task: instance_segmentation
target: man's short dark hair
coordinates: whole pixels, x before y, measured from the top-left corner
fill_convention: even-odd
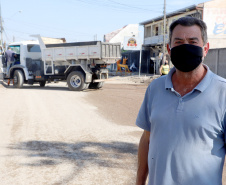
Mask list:
[[[196,25],[200,27],[201,31],[201,33],[204,44],[206,44],[208,40],[207,37],[207,27],[205,23],[201,20],[200,19],[188,16],[184,17],[182,17],[175,21],[170,25],[169,32],[169,44],[171,44],[172,34],[172,33],[174,29],[177,25],[188,26],[192,26]]]

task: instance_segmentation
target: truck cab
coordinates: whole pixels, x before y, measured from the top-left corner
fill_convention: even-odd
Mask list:
[[[38,41],[25,41],[23,42],[19,42],[13,43],[9,45],[11,47],[12,51],[14,51],[17,56],[15,59],[16,59],[15,63],[13,64],[20,64],[24,66],[26,66],[26,59],[29,58],[33,60],[40,59],[41,59],[41,49],[39,44]]]
[[[28,67],[30,66],[32,61],[35,60],[41,60],[41,51],[40,46],[38,41],[23,41],[21,42],[16,42],[9,44],[9,45],[16,55],[14,63],[12,63],[8,71],[7,70],[6,65],[3,65],[3,73],[4,79],[14,79],[14,86],[19,88],[22,87],[23,83],[33,84],[34,82],[34,77],[32,74],[32,70]],[[2,57],[2,61],[5,60],[4,55]]]

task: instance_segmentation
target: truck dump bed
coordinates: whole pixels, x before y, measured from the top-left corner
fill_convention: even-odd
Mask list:
[[[74,60],[85,59],[87,60],[94,59],[100,62],[97,63],[115,63],[121,56],[121,44],[119,43],[106,43],[99,41],[93,41],[89,42],[77,42],[69,43],[49,44],[45,45],[46,47],[47,48],[42,48],[42,59],[45,61],[61,61]]]

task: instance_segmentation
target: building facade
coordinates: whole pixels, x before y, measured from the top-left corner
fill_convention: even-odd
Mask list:
[[[123,44],[124,40],[125,37],[129,37],[134,36],[132,37],[137,37],[139,33],[139,24],[129,24],[125,26],[124,27],[107,34],[104,35],[104,42],[116,43],[119,42],[121,43],[121,47],[123,48]]]
[[[123,51],[124,49],[124,44],[129,44],[127,43],[129,42],[125,43],[125,40],[129,38],[134,38],[138,37],[139,31],[139,24],[129,24],[119,29],[104,35],[104,39],[103,40],[104,42],[115,43],[121,43],[121,47]],[[110,71],[116,71],[117,67],[117,65],[116,64],[112,64],[112,65],[108,67]],[[129,56],[127,64],[128,64],[130,68],[130,62],[131,60]],[[123,54],[122,57],[124,56]],[[133,55],[128,55],[131,56]],[[139,60],[138,61],[139,63]]]
[[[210,44],[210,49],[222,48],[226,48],[226,0],[213,0],[209,1],[196,5],[194,5],[166,14],[165,27],[164,31],[164,15],[145,21],[139,24],[144,26],[144,41],[143,48],[150,51],[150,63],[155,63],[156,69],[154,69],[157,73],[160,66],[164,50],[163,47],[165,47],[165,53],[167,59],[170,60],[169,56],[167,54],[166,45],[170,39],[168,38],[169,32],[169,27],[172,22],[182,17],[187,16],[195,17],[200,19],[206,22],[208,28],[207,32]],[[165,46],[163,45],[165,37]]]
[[[208,30],[207,29],[209,44],[210,42],[210,47],[211,49],[222,48],[226,48],[226,0],[214,0],[216,1],[211,1],[204,3],[203,16],[203,20],[206,22]]]

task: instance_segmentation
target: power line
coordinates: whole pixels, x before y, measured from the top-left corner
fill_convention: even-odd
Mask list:
[[[8,21],[17,22],[15,23],[20,23],[21,26],[21,22],[22,23],[29,26],[30,29],[30,26],[35,27],[40,29],[45,28],[42,30],[47,30],[47,29],[51,31],[51,32],[60,33],[64,32],[65,34],[65,30],[62,30],[60,28],[52,27],[51,28],[46,26],[42,25],[35,24],[21,21],[15,21],[11,19],[8,19]],[[75,33],[83,35],[91,35],[93,34],[82,32],[74,32],[73,30],[73,36],[74,34]],[[62,31],[55,31],[57,30],[61,30]]]
[[[94,5],[99,7],[103,9],[105,7],[116,11],[120,11],[132,13],[137,13],[135,16],[143,19],[141,15],[141,14],[145,13],[156,12],[160,13],[162,11],[159,6],[163,3],[159,4],[147,5],[142,4],[140,5],[136,5],[132,3],[128,3],[122,2],[124,3],[119,2],[116,0],[104,0],[106,1],[98,0],[95,1],[91,0],[65,0],[64,3],[70,3],[70,7],[72,2],[73,3],[80,2],[80,5],[84,5],[85,7]],[[21,22],[24,24],[24,27],[29,27],[29,29],[25,29],[29,32],[33,32],[32,33],[28,33],[22,32],[20,30],[15,30],[13,31],[17,33],[30,34],[34,34],[33,29],[34,31],[35,27],[40,29],[40,32],[46,31],[50,31],[51,33],[60,34],[65,34],[71,37],[75,37],[79,35],[79,37],[83,37],[88,36],[93,37],[94,33],[87,33],[74,31],[72,32],[69,28],[68,30],[64,29],[50,27],[43,25],[37,25],[37,24],[19,21],[14,21],[11,16],[10,18],[6,18],[7,21],[10,21],[15,22],[19,24],[18,29],[20,29],[21,25],[22,25]],[[146,7],[150,6],[150,9]],[[14,27],[15,27],[15,23],[14,23]],[[138,1],[133,1],[136,2]]]
[[[101,2],[97,0],[95,2],[87,0],[66,0],[72,2],[78,1],[76,2],[80,2],[90,5],[94,5],[100,7],[108,7],[108,8],[122,11],[130,13],[134,13],[135,10],[136,12],[136,13],[159,12],[161,11],[157,10],[155,9],[157,8],[151,9],[147,9],[141,8],[134,6],[129,5],[131,4],[126,4],[115,2],[117,1],[108,0],[108,2],[104,1],[103,3],[103,1]],[[109,2],[111,3],[108,3]]]
[[[152,11],[149,9],[139,8],[139,7],[128,5],[130,4],[125,4],[117,2],[112,0],[107,0],[116,4],[117,4],[121,5],[125,7],[129,7],[134,9],[135,8],[136,9],[148,11]]]

